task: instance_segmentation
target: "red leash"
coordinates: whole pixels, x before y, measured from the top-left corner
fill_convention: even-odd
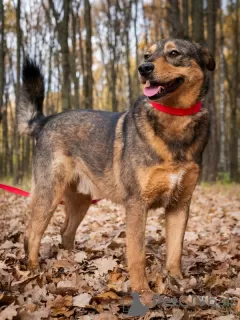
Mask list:
[[[21,196],[28,197],[30,193],[26,191],[22,190],[18,188],[3,184],[0,184],[0,189],[4,190],[8,192],[16,194]],[[92,200],[92,204],[95,204],[101,200],[102,199],[95,199],[97,200]]]
[[[29,196],[29,192],[27,192],[18,188],[2,184],[0,184],[0,189],[2,189],[8,192],[16,194],[22,196],[27,197]]]

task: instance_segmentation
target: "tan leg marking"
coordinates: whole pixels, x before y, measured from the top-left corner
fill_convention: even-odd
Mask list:
[[[91,204],[91,197],[87,195],[80,194],[68,189],[65,193],[64,201],[65,205],[65,221],[61,229],[62,243],[64,249],[70,250],[74,249],[74,241],[76,232],[79,225],[83,219],[88,209]]]
[[[175,208],[166,213],[166,234],[167,256],[166,267],[168,272],[173,276],[177,277],[182,278],[181,267],[181,259],[182,251],[184,236],[188,218],[188,208]]]
[[[59,188],[57,193],[53,199],[50,195],[45,194],[38,190],[36,192],[32,197],[32,201],[31,216],[29,224],[27,228],[25,242],[25,248],[27,252],[28,256],[28,265],[29,269],[38,269],[38,256],[40,245],[41,239],[45,231],[56,208],[62,199],[63,192],[63,188]]]
[[[72,169],[71,160],[60,152],[55,152],[54,155],[55,156],[51,164],[51,167],[42,168],[38,167],[36,168],[35,177],[33,184],[31,196],[31,216],[29,224],[27,228],[25,242],[25,246],[28,256],[28,265],[30,269],[34,269],[38,268],[38,256],[41,239],[57,206],[61,201],[67,184],[71,176]]]
[[[145,254],[145,232],[147,213],[145,209],[139,205],[131,205],[127,207],[126,217],[127,219],[127,254],[129,271],[131,287],[133,291],[141,292],[143,290],[150,290],[146,276],[145,267],[146,269]]]
[[[183,178],[182,183],[182,187],[183,189],[177,204],[173,206],[170,205],[166,210],[166,236],[167,254],[166,267],[170,275],[182,278],[181,265],[181,260],[183,244],[185,231],[186,229],[189,212],[189,208],[191,200],[192,194],[194,190],[199,177],[199,169],[198,165],[192,165],[191,169],[187,173]]]

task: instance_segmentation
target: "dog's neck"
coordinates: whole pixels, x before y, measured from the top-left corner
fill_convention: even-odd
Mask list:
[[[161,112],[177,116],[183,116],[195,114],[199,112],[201,110],[202,106],[202,102],[200,101],[197,102],[193,105],[188,108],[176,108],[168,106],[163,105],[159,103],[151,101],[148,102],[153,106],[153,107]]]
[[[151,128],[154,132],[154,136],[158,136],[167,143],[181,144],[185,141],[190,142],[196,133],[195,129],[198,125],[198,124],[203,118],[207,117],[208,112],[206,108],[201,108],[201,101],[198,106],[199,111],[193,113],[188,115],[182,116],[175,116],[170,113],[160,111],[152,105],[149,100],[145,100],[148,106],[147,111],[148,122]]]

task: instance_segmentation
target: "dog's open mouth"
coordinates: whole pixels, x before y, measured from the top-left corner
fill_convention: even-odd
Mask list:
[[[157,99],[162,97],[176,90],[184,81],[185,80],[181,77],[180,77],[163,84],[155,81],[151,81],[147,80],[144,87],[144,95],[148,97],[150,98],[148,99]]]

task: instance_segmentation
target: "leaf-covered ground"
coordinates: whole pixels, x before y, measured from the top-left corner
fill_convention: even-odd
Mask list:
[[[132,301],[125,257],[125,214],[122,208],[103,200],[97,205],[92,206],[78,230],[76,238],[76,250],[69,253],[61,248],[59,231],[64,218],[63,207],[59,206],[42,240],[40,255],[41,274],[33,276],[26,270],[23,247],[23,235],[28,217],[27,200],[4,192],[0,192],[0,320],[9,319],[78,319],[87,320],[96,319],[100,320],[115,319],[170,319],[174,320],[189,319],[239,319],[240,305],[240,186],[217,186],[196,188],[191,207],[191,212],[184,243],[183,264],[184,280],[177,281],[167,277],[164,269],[165,253],[164,211],[160,210],[149,213],[146,236],[147,256],[147,272],[151,287],[156,293],[155,307],[151,309],[143,317],[131,317],[127,314]]]

